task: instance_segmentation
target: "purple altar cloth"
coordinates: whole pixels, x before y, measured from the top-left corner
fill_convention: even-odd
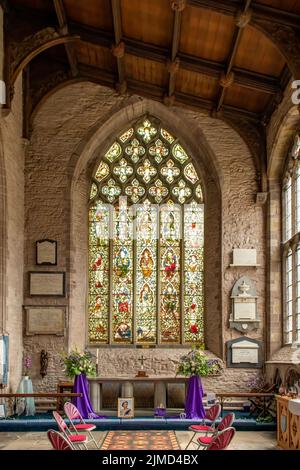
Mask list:
[[[72,402],[78,409],[83,418],[88,419],[98,419],[105,418],[105,416],[100,416],[94,413],[90,400],[89,393],[89,384],[85,374],[79,374],[81,375],[76,375],[73,388],[73,393],[82,393],[82,397],[73,397]]]
[[[188,387],[186,399],[185,409],[186,419],[203,419],[205,416],[205,411],[203,405],[202,399],[204,394],[200,376],[191,376],[188,383]]]

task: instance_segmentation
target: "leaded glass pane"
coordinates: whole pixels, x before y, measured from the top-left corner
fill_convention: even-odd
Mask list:
[[[156,343],[157,311],[157,239],[156,235],[157,229],[157,211],[151,205],[145,204],[144,206],[137,209],[137,250],[136,305],[136,335],[138,343]]]
[[[119,137],[120,141],[123,143],[125,143],[127,141],[133,136],[134,130],[135,129],[131,128],[129,129],[123,134]]]
[[[99,166],[97,170],[95,175],[95,179],[100,182],[101,181],[109,175],[109,167],[106,163],[102,161]]]
[[[107,184],[104,185],[101,189],[102,194],[104,195],[109,202],[114,202],[121,193],[121,188],[116,183],[113,179],[110,179]]]
[[[175,144],[175,146],[173,148],[172,153],[175,159],[179,161],[182,165],[184,163],[188,160],[188,156],[180,144]]]
[[[126,148],[125,146],[125,153],[129,156],[130,156],[132,161],[136,164],[145,153],[145,148],[144,146],[140,144],[139,140],[135,138],[135,140],[134,138]]]
[[[202,341],[203,337],[203,275],[204,267],[203,260],[204,238],[204,214],[203,205],[193,203],[185,207],[184,214],[184,284],[185,288],[184,301],[184,309],[185,313],[184,326],[184,341],[189,343]]]
[[[157,170],[156,169],[147,158],[144,162],[137,170],[138,175],[142,177],[145,183],[149,183],[153,177],[157,174]]]
[[[199,179],[193,164],[191,163],[189,163],[184,169],[184,174],[187,179],[193,184],[197,183],[199,180]]]
[[[90,193],[90,199],[92,199],[97,195],[98,189],[97,185],[94,183],[92,183]]]
[[[149,149],[149,154],[154,157],[155,160],[158,164],[161,163],[164,158],[169,154],[169,150],[163,143],[159,138],[158,140],[156,140],[154,145],[152,145]]]
[[[174,163],[170,158],[164,167],[161,168],[161,173],[168,183],[173,183],[176,178],[180,175],[180,170]]]
[[[173,143],[175,139],[174,138],[169,132],[164,129],[161,129],[161,136],[170,144],[172,144]]]
[[[142,138],[143,139],[145,143],[149,143],[152,139],[157,133],[157,128],[153,125],[152,124],[149,119],[145,119],[143,122],[142,126],[138,127],[137,132]]]
[[[127,161],[123,158],[118,162],[120,163],[113,168],[113,173],[119,178],[120,182],[125,183],[133,173],[133,167],[129,165]]]
[[[178,186],[175,186],[172,191],[172,194],[176,196],[179,202],[179,203],[184,204],[189,197],[191,196],[192,192],[191,188],[188,186],[184,180],[180,180],[178,184]]]
[[[106,154],[105,153],[105,158],[106,158],[111,162],[112,162],[118,158],[121,154],[122,153],[122,149],[119,143],[115,142],[110,148]]]
[[[137,179],[134,179],[131,184],[131,185],[126,187],[125,189],[125,193],[128,197],[129,196],[133,203],[137,203],[140,199],[145,193],[145,188],[141,185]]]

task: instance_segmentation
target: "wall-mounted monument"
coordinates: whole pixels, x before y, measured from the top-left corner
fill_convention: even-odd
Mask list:
[[[227,341],[226,345],[227,347],[227,367],[236,368],[262,368],[262,351],[261,342],[247,337],[241,337],[234,340]]]
[[[231,315],[229,320],[231,328],[234,328],[242,333],[246,333],[259,328],[259,322],[257,308],[257,300],[256,289],[249,277],[243,276],[235,283],[231,293],[232,307]]]

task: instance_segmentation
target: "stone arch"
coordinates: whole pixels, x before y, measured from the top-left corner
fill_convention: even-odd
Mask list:
[[[82,334],[82,312],[86,310],[84,300],[78,305],[79,296],[83,294],[79,284],[84,278],[87,282],[87,261],[86,257],[87,237],[87,226],[83,229],[82,220],[86,221],[88,190],[91,174],[99,158],[110,145],[117,134],[147,113],[159,118],[166,128],[180,139],[185,148],[193,158],[196,167],[202,180],[207,214],[205,218],[206,241],[205,252],[209,255],[213,250],[217,251],[220,261],[222,257],[221,228],[221,197],[222,173],[218,166],[218,162],[199,125],[195,123],[191,125],[180,116],[175,109],[171,110],[158,102],[137,97],[132,97],[123,101],[119,108],[105,116],[90,129],[73,154],[69,163],[68,170],[70,189],[70,261],[70,309],[69,332],[70,343],[83,347],[86,340]],[[215,290],[205,288],[206,309],[214,308],[218,320],[214,323],[205,318],[206,328],[206,346],[213,352],[219,356],[223,355],[223,327],[221,301],[222,284],[221,265],[210,261],[211,256],[206,256],[206,275],[208,285],[215,285]],[[216,291],[220,292],[220,296],[215,295]]]

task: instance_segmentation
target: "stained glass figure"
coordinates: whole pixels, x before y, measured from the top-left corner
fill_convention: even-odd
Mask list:
[[[201,181],[192,160],[178,140],[164,128],[156,118],[147,116],[118,136],[96,168],[90,188],[89,231],[89,266],[88,325],[89,343],[94,344],[146,344],[182,344],[203,342],[204,329],[203,320],[204,312],[203,289],[204,211]]]

